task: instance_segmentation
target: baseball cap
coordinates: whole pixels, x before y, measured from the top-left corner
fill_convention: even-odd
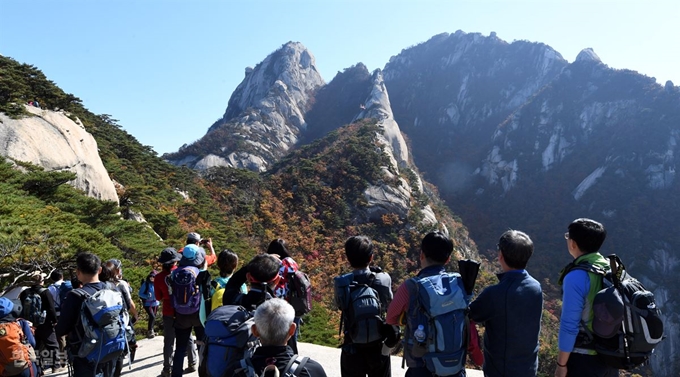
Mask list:
[[[624,315],[624,306],[623,301],[619,293],[615,287],[609,287],[598,292],[593,301],[593,332],[600,337],[605,338],[611,338],[617,334],[621,326]]]
[[[187,235],[187,244],[191,244],[193,243],[200,242],[201,240],[201,235],[195,232],[192,232]]]
[[[158,259],[158,262],[163,264],[173,262],[179,261],[180,260],[182,256],[177,252],[175,248],[169,247],[163,250],[160,255]]]

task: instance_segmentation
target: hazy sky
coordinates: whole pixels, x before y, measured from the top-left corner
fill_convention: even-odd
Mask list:
[[[492,31],[508,42],[518,39],[547,43],[571,63],[582,48],[590,47],[611,67],[632,69],[653,77],[661,84],[670,79],[680,86],[680,0],[654,1],[572,1],[542,0],[528,1],[384,0],[170,1],[137,0],[133,1],[0,0],[0,54],[36,66],[64,90],[82,99],[85,106],[93,112],[110,114],[143,144],[152,146],[160,154],[172,151],[203,136],[210,125],[224,114],[230,95],[243,78],[246,67],[255,65],[287,41],[299,41],[316,57],[316,66],[328,83],[338,71],[362,61],[370,70],[383,67],[390,57],[439,33],[460,30],[488,35]]]

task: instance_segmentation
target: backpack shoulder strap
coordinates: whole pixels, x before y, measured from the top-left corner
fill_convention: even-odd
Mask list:
[[[250,354],[246,352],[245,356],[240,362],[240,368],[234,371],[234,375],[238,376],[240,375],[244,375],[248,377],[256,377],[256,375],[255,370],[250,357]]]
[[[298,377],[304,370],[305,365],[309,361],[309,357],[304,357],[300,360],[298,360],[298,356],[296,353],[291,359],[286,367],[283,372],[283,376],[293,376]],[[297,365],[294,364],[297,363]]]
[[[289,361],[284,369],[283,369],[282,373],[284,376],[288,376],[289,371],[293,368],[293,365],[297,359],[298,355],[296,354],[294,354]],[[295,370],[296,369],[293,369],[293,374]]]

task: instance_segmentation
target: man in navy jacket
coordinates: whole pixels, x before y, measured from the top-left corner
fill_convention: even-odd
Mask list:
[[[529,275],[525,269],[528,261],[533,253],[533,242],[525,233],[514,230],[507,230],[500,238],[498,245],[498,260],[504,273],[498,274],[499,283],[485,289],[470,306],[470,319],[484,325],[486,329],[484,336],[484,374],[488,377],[536,377],[538,363],[539,335],[541,324],[543,301],[542,290],[539,282]]]

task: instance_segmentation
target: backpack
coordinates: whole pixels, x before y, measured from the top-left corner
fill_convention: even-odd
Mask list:
[[[214,310],[223,305],[223,297],[225,290],[226,285],[228,281],[228,278],[216,277],[211,283],[212,290],[213,292],[211,296],[211,310]]]
[[[661,318],[661,311],[656,305],[653,293],[647,290],[639,281],[628,274],[618,255],[613,254],[606,257],[610,262],[611,271],[604,271],[589,263],[582,263],[571,268],[584,270],[602,277],[602,289],[596,295],[594,302],[610,302],[618,300],[623,302],[623,318],[619,329],[614,336],[607,338],[602,337],[596,333],[590,333],[586,326],[582,326],[601,359],[612,368],[629,370],[648,362],[655,348],[664,338],[663,322]],[[593,321],[599,320],[596,314]],[[612,298],[613,295],[621,297]]]
[[[304,367],[309,360],[309,357],[303,357],[302,359],[298,359],[298,355],[296,354],[291,357],[291,359],[281,372],[274,364],[267,365],[259,376],[256,373],[250,357],[246,357],[241,363],[242,369],[236,371],[238,377],[265,377],[268,371],[273,371],[274,376],[297,377],[304,369]]]
[[[59,303],[59,305],[66,300],[66,296],[67,297],[69,292],[73,289],[71,281],[64,281],[59,287],[58,295],[57,295]]]
[[[301,271],[297,270],[294,272],[289,273],[288,282],[288,289],[286,299],[295,310],[295,317],[299,317],[311,311],[311,305],[312,301],[311,294],[311,283],[307,275]]]
[[[39,295],[46,290],[44,288],[36,289],[32,287],[26,290],[26,294],[22,301],[22,312],[21,316],[31,322],[35,326],[43,324],[46,318],[46,311],[42,307],[42,297]]]
[[[335,289],[337,296],[337,304],[341,311],[341,318],[339,330],[339,334],[342,334],[344,325],[345,337],[350,339],[353,344],[359,345],[363,345],[382,340],[383,337],[380,330],[384,323],[382,316],[382,309],[380,299],[377,291],[372,286],[376,275],[372,273],[360,278],[361,282],[356,280],[357,276],[352,273],[348,273],[334,278]]]
[[[259,345],[259,339],[252,334],[251,327],[254,323],[253,315],[242,306],[234,305],[223,305],[211,312],[208,316],[205,323],[205,335],[206,333],[204,352],[202,359],[203,367],[208,377],[230,377],[235,374],[235,371],[241,369],[241,361],[251,356]]]
[[[124,305],[121,293],[114,287],[107,285],[107,287],[98,291],[91,295],[82,289],[76,289],[72,291],[83,299],[79,321],[82,331],[79,348],[76,356],[86,359],[90,362],[101,363],[116,359],[125,351],[128,341],[126,329],[129,323],[129,317]]]
[[[184,266],[176,269],[169,275],[170,279],[169,289],[173,307],[178,314],[186,315],[196,313],[200,310],[201,298],[200,290],[197,282],[197,278],[200,271],[197,267],[191,266]]]
[[[30,367],[31,363],[36,361],[35,351],[29,343],[22,329],[21,324],[17,321],[0,323],[0,375],[5,376],[12,376],[20,374],[21,372]]]
[[[429,371],[439,376],[455,375],[465,368],[465,364],[467,349],[469,320],[467,315],[470,296],[466,294],[462,280],[461,275],[457,273],[443,272],[436,275],[412,278],[407,285],[410,297],[404,341],[409,355],[416,358],[421,358]],[[424,333],[421,341],[416,340],[416,332],[422,329]]]

